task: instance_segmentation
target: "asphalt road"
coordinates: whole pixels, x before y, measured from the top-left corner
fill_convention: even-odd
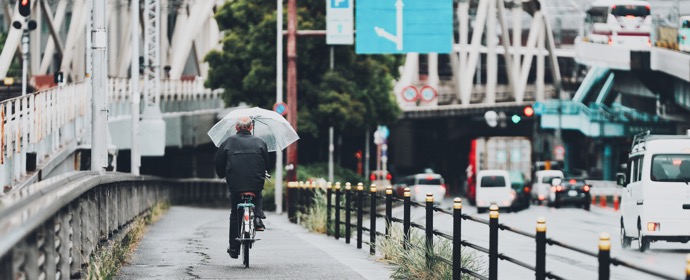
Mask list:
[[[269,213],[265,222],[267,230],[256,235],[260,239],[250,251],[250,268],[244,268],[241,259],[231,259],[226,252],[228,241],[228,210],[211,209],[179,206],[173,206],[164,217],[150,228],[134,252],[128,264],[121,269],[118,279],[389,279],[393,268],[369,257],[368,248],[359,250],[353,245],[347,245],[320,234],[310,233],[300,226],[289,223],[286,216]]]

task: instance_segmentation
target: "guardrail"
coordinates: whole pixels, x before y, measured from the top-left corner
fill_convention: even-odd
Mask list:
[[[349,182],[344,190],[338,189],[339,183],[332,187],[329,186],[291,182],[288,186],[288,204],[296,209],[308,207],[310,202],[303,206],[298,203],[305,201],[297,198],[312,198],[315,192],[324,192],[327,196],[327,227],[331,227],[330,209],[335,209],[335,225],[338,229],[343,224],[346,228],[345,232],[346,243],[350,243],[350,229],[355,227],[357,234],[357,248],[362,248],[362,243],[370,244],[370,254],[375,254],[377,236],[387,239],[392,223],[399,223],[403,224],[404,240],[403,246],[410,247],[409,240],[411,227],[424,231],[426,238],[426,252],[432,252],[434,238],[443,238],[452,241],[453,247],[452,261],[439,256],[427,254],[427,261],[433,258],[439,259],[453,267],[453,279],[460,279],[464,273],[480,279],[497,279],[499,260],[505,261],[534,272],[537,279],[566,279],[549,270],[546,266],[547,245],[560,248],[597,259],[599,266],[598,271],[599,279],[609,279],[612,265],[627,268],[646,275],[666,279],[677,279],[672,276],[635,265],[634,263],[610,257],[610,234],[601,234],[597,253],[546,237],[546,220],[537,218],[536,233],[530,233],[499,223],[499,209],[495,204],[490,208],[489,221],[462,213],[462,202],[460,198],[455,198],[452,212],[434,206],[434,198],[432,194],[427,194],[426,203],[422,204],[411,201],[409,188],[405,188],[404,199],[394,198],[392,188],[387,188],[384,196],[377,195],[377,188],[373,184],[367,192],[360,182],[355,189],[349,188]],[[500,231],[510,232],[535,241],[536,259],[534,265],[499,252],[498,240]],[[461,267],[461,245],[489,255],[488,276]],[[468,240],[463,240],[461,234],[463,220],[481,224],[488,226],[489,240],[489,248],[480,246]],[[434,211],[453,216],[453,231],[448,233],[433,229],[433,217]],[[426,208],[426,226],[411,222],[411,206]],[[403,204],[403,220],[392,216],[392,206],[394,202]],[[385,232],[376,231],[376,218],[385,218]],[[369,229],[363,226],[363,214],[368,214],[370,222]],[[385,214],[379,214],[377,210],[380,200],[385,206]],[[369,211],[364,204],[366,194],[369,193]],[[351,223],[351,214],[356,212],[357,220],[355,224]],[[369,241],[364,240],[363,231],[369,231]],[[340,230],[336,229],[334,232],[336,240],[340,238]],[[340,221],[341,212],[344,208],[345,221]],[[345,196],[344,206],[340,197]],[[334,195],[334,199],[329,198]]]
[[[34,184],[0,200],[0,279],[58,279],[81,278],[89,264],[89,258],[109,241],[128,232],[130,222],[148,211],[153,204],[162,201],[168,201],[175,204],[215,201],[228,203],[229,197],[226,184],[219,179],[188,179],[176,180],[153,177],[140,177],[119,173],[100,173],[87,171],[65,174]]]

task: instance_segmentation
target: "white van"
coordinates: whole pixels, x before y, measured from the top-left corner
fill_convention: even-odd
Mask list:
[[[403,179],[403,184],[411,190],[411,200],[420,203],[426,203],[426,195],[429,193],[433,194],[434,200],[434,204],[440,205],[446,195],[447,189],[444,180],[440,174],[430,173],[424,173],[420,174],[412,175]]]
[[[625,174],[617,174],[617,183],[624,187],[622,193],[620,225],[621,235],[621,244],[623,248],[629,247],[633,239],[637,240],[639,251],[643,252],[649,248],[651,242],[662,241],[687,243],[690,239],[690,193],[690,136],[666,135],[653,135],[645,134],[635,135]]]
[[[552,180],[557,178],[562,180],[564,177],[564,173],[559,170],[542,170],[535,172],[535,179],[532,185],[532,191],[531,193],[532,197],[532,201],[536,203],[541,203],[546,201],[549,197],[551,192],[550,191],[552,186],[551,183]]]
[[[516,196],[516,192],[512,189],[509,174],[506,170],[481,170],[477,175],[476,202],[478,213],[486,212],[489,207],[493,204],[495,204],[501,208],[509,209],[513,202]]]

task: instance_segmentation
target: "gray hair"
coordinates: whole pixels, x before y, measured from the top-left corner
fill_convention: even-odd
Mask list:
[[[236,126],[236,130],[250,130],[253,124],[253,122],[251,118],[247,116],[245,116],[238,118],[238,119],[235,126]]]

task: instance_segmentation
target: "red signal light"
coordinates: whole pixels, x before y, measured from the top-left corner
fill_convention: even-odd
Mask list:
[[[31,11],[31,5],[30,0],[21,0],[20,2],[19,0],[19,5],[18,10],[20,15],[24,17],[28,17],[30,15]]]
[[[370,180],[373,181],[377,180],[376,179],[376,175],[372,173],[370,176]]]
[[[532,117],[534,114],[534,109],[530,106],[526,106],[523,110],[524,115],[528,117]]]
[[[386,176],[386,180],[389,180],[389,182],[392,178],[392,176],[389,172]]]

